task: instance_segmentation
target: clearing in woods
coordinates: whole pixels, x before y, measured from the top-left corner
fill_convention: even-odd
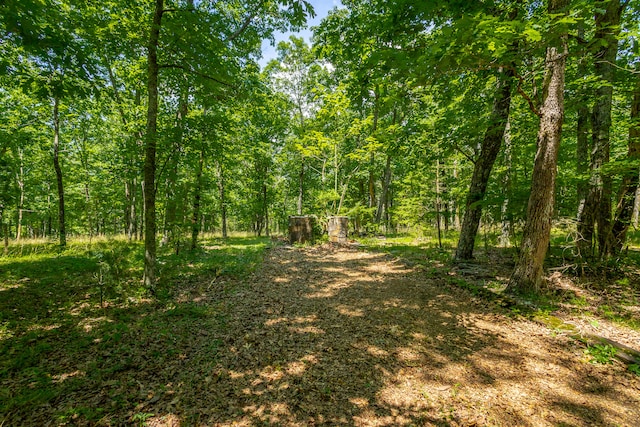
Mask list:
[[[242,289],[225,301],[230,316],[215,368],[196,389],[182,390],[202,411],[198,421],[203,425],[347,425],[372,426],[421,425],[455,426],[635,425],[640,417],[640,377],[624,371],[622,366],[599,366],[586,362],[582,344],[530,321],[513,319],[492,304],[471,296],[469,292],[429,278],[387,254],[326,246],[307,248],[276,248],[270,251],[261,270]],[[151,425],[163,425],[159,417]]]
[[[5,337],[7,353],[2,357],[1,397],[7,398],[0,425],[23,425],[251,426],[255,425],[456,426],[632,426],[640,420],[640,379],[621,364],[600,365],[589,363],[582,344],[561,332],[526,319],[450,283],[446,267],[434,274],[386,253],[324,245],[304,248],[280,246],[269,249],[259,269],[243,278],[228,279],[213,271],[207,280],[183,280],[169,301],[144,301],[126,306],[96,306],[95,298],[71,289],[66,297],[79,299],[64,306],[69,313],[55,317],[64,308],[50,309],[19,338]],[[5,300],[14,305],[27,304],[40,296],[28,298],[36,289],[35,279],[4,287]],[[64,295],[57,295],[54,302],[62,304]],[[46,291],[59,289],[52,283]],[[16,347],[21,339],[26,347]]]

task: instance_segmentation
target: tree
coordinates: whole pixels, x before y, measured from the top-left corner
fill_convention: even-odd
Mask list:
[[[628,230],[630,226],[635,203],[637,190],[639,185],[638,161],[640,163],[640,73],[635,75],[635,86],[631,105],[630,122],[628,134],[628,152],[627,156],[628,164],[624,173],[622,182],[619,193],[612,230],[612,236],[611,249],[613,254],[619,254],[624,246]],[[637,66],[636,74],[640,71]]]
[[[483,139],[479,157],[475,160],[473,174],[467,196],[463,221],[455,256],[458,261],[472,258],[475,239],[482,213],[482,202],[486,192],[488,181],[503,140],[510,110],[513,71],[507,69],[501,71],[496,83],[496,95],[492,111],[485,135]]]
[[[154,290],[156,275],[156,187],[155,183],[158,103],[158,81],[160,66],[158,52],[163,14],[177,12],[181,10],[164,10],[164,0],[156,0],[152,18],[147,47],[147,89],[148,93],[147,114],[147,123],[145,139],[144,185],[145,215],[145,257],[144,284],[147,289]],[[235,60],[255,52],[259,40],[273,30],[273,24],[266,19],[258,21],[260,25],[251,26],[254,17],[261,13],[270,18],[286,22],[280,9],[280,2],[262,2],[258,6],[250,3],[241,5],[246,11],[244,20],[240,23],[225,19],[224,15],[214,15],[208,10],[202,15],[188,14],[188,19],[202,17],[203,21],[192,22],[195,26],[203,31],[209,26],[218,27],[222,34],[218,40],[206,40],[215,46],[213,52],[230,68],[224,69],[217,68],[215,74],[231,78],[236,67]],[[203,53],[191,50],[193,45],[184,44],[178,56],[184,63],[167,64],[163,67],[177,68],[212,80],[227,86],[233,86],[220,78],[209,76],[206,69],[200,72],[191,61]],[[312,13],[311,7],[304,0],[287,3],[288,21],[295,25],[299,25],[303,22],[308,11]],[[194,37],[194,32],[181,33],[189,38]],[[194,8],[192,4],[187,6],[188,11]]]
[[[595,253],[596,245],[592,242],[594,235],[594,228],[597,224],[597,248],[601,258],[608,256],[611,251],[613,244],[610,239],[611,227],[611,218],[612,178],[605,173],[604,168],[610,159],[610,145],[611,113],[615,72],[615,64],[618,48],[618,38],[621,16],[626,3],[616,0],[609,0],[602,2],[603,8],[595,8],[595,26],[593,60],[598,83],[591,119],[592,132],[591,159],[591,177],[588,193],[578,219],[578,245],[581,256],[592,257]]]
[[[544,98],[540,111],[540,121],[537,140],[537,149],[531,183],[531,188],[527,211],[527,217],[523,233],[520,255],[513,273],[510,279],[508,289],[512,291],[527,292],[538,292],[542,276],[543,263],[549,244],[554,206],[555,183],[557,174],[557,162],[564,116],[564,86],[566,58],[568,54],[567,31],[565,25],[560,25],[560,30],[556,36],[551,33],[545,59],[545,75],[543,85]],[[549,4],[549,14],[562,16],[569,4],[569,0],[551,0]]]

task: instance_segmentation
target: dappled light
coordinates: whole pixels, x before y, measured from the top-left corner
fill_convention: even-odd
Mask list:
[[[214,0],[0,0],[0,426],[198,427],[355,425],[359,426],[640,426],[640,0],[570,1]]]
[[[169,280],[172,292],[162,299],[106,296],[100,303],[100,290],[75,279],[44,286],[40,275],[22,283],[24,287],[2,286],[17,312],[34,315],[32,320],[3,324],[2,387],[17,394],[4,409],[7,419],[29,425],[55,416],[63,422],[103,425],[143,422],[150,426],[233,426],[271,424],[298,426],[331,424],[365,426],[432,425],[586,425],[613,423],[629,425],[638,417],[640,378],[617,367],[590,364],[581,343],[472,295],[469,291],[450,284],[445,273],[434,277],[421,265],[387,253],[327,245],[295,248],[278,245],[267,251],[262,267],[236,268],[232,263],[250,260],[235,255],[244,249],[241,241],[220,249],[204,250],[184,258],[175,255],[165,258],[166,265],[185,265]],[[48,308],[45,312],[22,294],[27,291]],[[57,278],[56,270],[47,264],[42,269]],[[228,272],[211,277],[224,264]]]

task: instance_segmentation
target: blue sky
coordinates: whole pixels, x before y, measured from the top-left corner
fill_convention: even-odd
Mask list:
[[[323,18],[327,16],[330,10],[337,6],[341,6],[340,0],[308,0],[313,6],[316,15],[314,18],[307,20],[308,28],[298,32],[289,32],[283,33],[277,32],[274,34],[275,38],[275,44],[272,46],[269,40],[263,41],[262,48],[263,56],[259,63],[264,67],[269,61],[277,56],[275,47],[277,43],[283,40],[288,39],[290,35],[294,34],[302,37],[309,42],[312,34],[310,27],[318,25]]]

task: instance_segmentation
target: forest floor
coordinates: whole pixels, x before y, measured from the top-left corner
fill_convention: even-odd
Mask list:
[[[37,425],[253,426],[258,425],[306,426],[317,425],[396,426],[402,425],[471,426],[635,426],[640,418],[640,378],[620,362],[605,358],[598,365],[582,343],[564,329],[550,326],[461,285],[467,272],[479,273],[467,264],[455,268],[424,258],[422,263],[385,251],[327,245],[309,247],[276,246],[266,251],[261,267],[241,277],[230,277],[213,268],[206,276],[184,277],[172,285],[171,294],[159,300],[137,299],[118,305],[97,306],[94,297],[74,290],[56,307],[66,315],[56,318],[53,312],[29,323],[28,330],[0,333],[3,357],[0,353],[0,400],[12,396],[11,404],[1,405],[0,426]],[[598,293],[583,287],[572,293],[571,302],[544,313],[636,348],[640,347],[640,331],[575,311],[572,303],[584,309],[597,304]],[[28,279],[9,287],[6,280],[0,288],[0,298],[12,300],[17,312],[26,302]],[[575,286],[568,280],[556,278],[559,287]],[[493,265],[491,274],[499,278],[501,269]],[[216,251],[220,246],[210,245],[203,250]],[[19,339],[22,348],[10,343]]]

